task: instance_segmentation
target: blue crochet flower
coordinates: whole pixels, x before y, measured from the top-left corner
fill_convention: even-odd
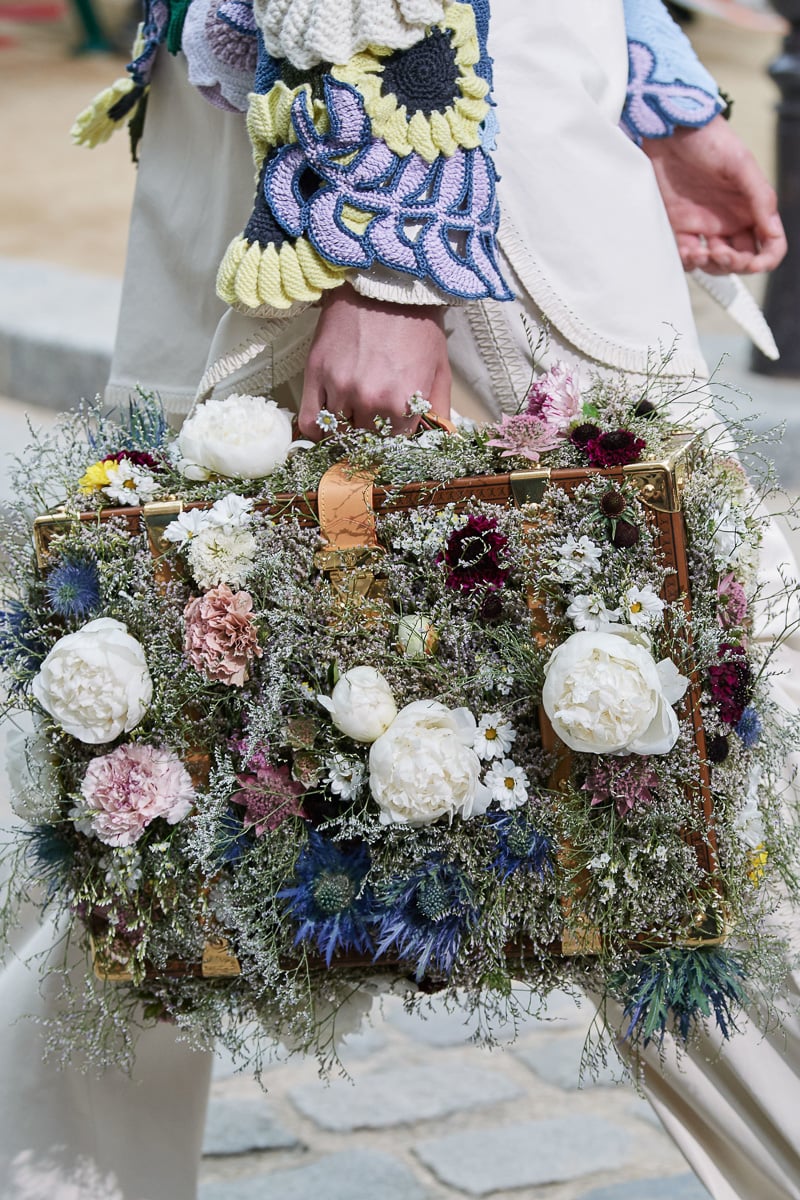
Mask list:
[[[373,943],[368,928],[374,913],[374,900],[371,888],[365,882],[371,864],[368,849],[363,843],[345,851],[312,829],[295,865],[295,885],[280,890],[278,897],[287,901],[286,913],[299,924],[294,944],[309,940],[322,953],[329,968],[336,951],[354,951],[365,954],[373,952]]]
[[[477,923],[479,912],[471,883],[457,866],[436,856],[421,865],[412,875],[388,884],[381,897],[382,905],[376,937],[378,942],[376,958],[393,948],[399,957],[414,964],[416,981],[421,981],[431,967],[449,976],[456,960],[464,934]]]

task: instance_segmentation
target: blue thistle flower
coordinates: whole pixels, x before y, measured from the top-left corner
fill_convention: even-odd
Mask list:
[[[525,813],[517,811],[489,813],[488,818],[497,836],[498,852],[492,864],[493,869],[501,873],[503,881],[520,869],[543,876],[553,870],[552,854],[553,848],[551,839],[538,831]]]
[[[51,825],[36,825],[26,832],[26,857],[31,876],[44,886],[47,902],[69,888],[69,875],[73,865],[74,857],[74,848],[63,836],[59,829]]]
[[[100,589],[97,571],[95,564],[87,560],[64,558],[51,572],[46,583],[46,592],[53,610],[58,616],[68,619],[85,617],[97,609],[100,603]]]
[[[673,1024],[681,1039],[686,1042],[696,1022],[713,1015],[718,1028],[727,1041],[735,1028],[734,1011],[748,1002],[741,981],[745,975],[735,955],[721,948],[695,948],[672,948],[642,956],[612,981],[611,990],[621,997],[628,1026],[623,1035],[626,1040],[641,1041],[645,1047],[654,1039],[661,1045],[669,1024]]]
[[[753,749],[759,740],[762,732],[762,722],[759,714],[755,708],[748,706],[744,710],[740,719],[735,728],[735,732],[746,749]]]
[[[228,863],[233,864],[237,863],[247,849],[252,845],[252,841],[245,829],[241,818],[231,805],[221,817],[215,844],[216,857],[221,864]]]
[[[376,936],[378,941],[377,958],[394,946],[399,957],[416,964],[415,979],[421,981],[431,966],[450,976],[465,932],[477,923],[479,914],[472,885],[459,868],[435,856],[416,869],[411,876],[389,882],[381,895],[382,904]]]
[[[19,601],[10,601],[7,608],[0,615],[0,664],[4,669],[14,666],[32,674],[37,673],[48,651],[47,646],[37,631],[34,619]]]
[[[287,900],[286,913],[299,923],[294,945],[306,940],[314,943],[329,967],[334,954],[339,950],[372,953],[373,945],[368,926],[374,915],[374,900],[372,889],[364,885],[371,862],[367,846],[360,844],[349,850],[341,849],[312,829],[295,865],[295,885],[281,889],[277,897]]]

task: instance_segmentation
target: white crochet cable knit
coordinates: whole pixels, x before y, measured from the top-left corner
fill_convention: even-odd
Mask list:
[[[440,22],[449,0],[255,0],[254,11],[256,21],[263,34],[267,50],[275,58],[287,58],[297,68],[307,70],[321,62],[345,63],[356,53],[371,45],[404,49],[419,41],[426,26]]]

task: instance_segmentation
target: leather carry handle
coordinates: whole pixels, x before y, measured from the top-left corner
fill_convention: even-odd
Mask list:
[[[320,481],[317,493],[317,501],[320,530],[330,549],[341,550],[357,547],[378,548],[373,499],[373,476],[369,472],[353,470],[344,459],[336,463],[325,472]]]

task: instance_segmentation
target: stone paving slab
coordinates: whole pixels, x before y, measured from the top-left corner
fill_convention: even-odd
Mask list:
[[[540,1078],[552,1085],[567,1091],[574,1091],[581,1088],[614,1086],[620,1080],[623,1073],[620,1065],[611,1063],[600,1067],[595,1076],[586,1071],[581,1077],[580,1068],[585,1039],[583,1034],[562,1034],[550,1035],[540,1034],[535,1040],[514,1050],[517,1057],[522,1061]]]
[[[471,1130],[419,1143],[414,1148],[414,1154],[443,1182],[470,1196],[485,1196],[497,1191],[555,1183],[622,1167],[631,1155],[630,1139],[620,1127],[597,1116],[577,1116],[570,1118],[534,1121],[483,1130]]]
[[[315,1163],[293,1169],[258,1173],[248,1178],[201,1184],[197,1200],[311,1200],[426,1200],[429,1195],[405,1167],[389,1155],[367,1150],[355,1149],[322,1159]]]
[[[212,1097],[208,1107],[203,1148],[203,1156],[227,1156],[245,1154],[257,1151],[300,1148],[301,1144],[298,1138],[277,1121],[263,1095],[250,1098]]]
[[[463,1063],[451,1062],[360,1073],[357,1088],[344,1081],[334,1081],[326,1090],[314,1085],[304,1085],[291,1090],[289,1096],[296,1109],[322,1129],[337,1131],[384,1128],[439,1119],[457,1113],[491,1106],[521,1096],[521,1088],[500,1073]]]
[[[639,1179],[607,1187],[596,1188],[584,1194],[579,1200],[709,1200],[710,1193],[692,1174],[653,1179]]]

